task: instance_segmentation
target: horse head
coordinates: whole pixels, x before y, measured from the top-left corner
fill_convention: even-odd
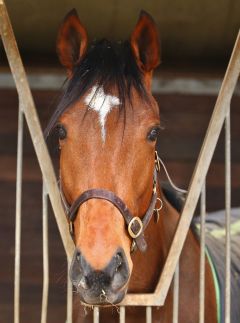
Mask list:
[[[131,277],[133,262],[131,258],[131,248],[133,239],[140,234],[143,236],[141,221],[153,198],[155,159],[155,146],[160,127],[159,108],[151,93],[151,82],[153,70],[158,66],[160,58],[159,42],[157,29],[151,17],[145,12],[141,12],[139,19],[132,33],[129,41],[114,43],[104,39],[88,44],[87,32],[74,9],[65,18],[59,30],[57,41],[57,50],[60,61],[67,71],[68,79],[62,98],[49,124],[48,130],[56,127],[59,139],[60,152],[60,174],[61,190],[64,201],[69,207],[76,249],[72,261],[70,277],[84,303],[93,304],[120,303],[126,293]],[[123,212],[128,212],[135,220],[130,226]],[[134,226],[139,228],[134,233]]]

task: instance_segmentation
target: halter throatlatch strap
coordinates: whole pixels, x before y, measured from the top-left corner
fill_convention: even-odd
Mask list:
[[[82,204],[91,199],[101,199],[106,200],[113,204],[121,213],[127,225],[128,232],[130,236],[136,244],[140,251],[145,251],[147,248],[147,244],[144,237],[144,232],[146,228],[149,223],[154,212],[157,199],[157,188],[156,190],[157,182],[157,171],[154,167],[153,182],[153,191],[151,200],[148,208],[144,216],[140,218],[132,215],[126,204],[116,195],[112,192],[104,189],[91,189],[84,192],[75,200],[70,207],[67,202],[60,186],[60,192],[64,208],[65,206],[65,211],[69,219],[70,228],[70,232],[73,238],[74,235],[73,228],[73,223],[77,215],[77,211]]]

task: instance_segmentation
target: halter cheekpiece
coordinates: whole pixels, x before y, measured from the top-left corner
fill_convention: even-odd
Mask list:
[[[69,224],[69,230],[72,237],[74,240],[74,222],[76,218],[78,210],[82,204],[91,199],[101,199],[106,200],[110,202],[119,210],[123,217],[126,223],[129,236],[133,239],[132,247],[132,251],[134,250],[136,245],[143,253],[147,248],[147,244],[144,237],[144,232],[150,221],[154,213],[156,213],[156,219],[158,222],[159,216],[159,212],[163,205],[162,201],[157,195],[157,190],[158,172],[160,171],[160,167],[159,158],[157,152],[155,152],[155,165],[153,175],[153,187],[151,200],[148,208],[145,214],[141,218],[137,216],[133,216],[127,206],[122,200],[121,198],[116,195],[111,191],[104,189],[92,189],[84,191],[70,206],[66,199],[60,183],[60,194],[65,211],[68,218]],[[159,204],[156,208],[156,205],[159,201]]]

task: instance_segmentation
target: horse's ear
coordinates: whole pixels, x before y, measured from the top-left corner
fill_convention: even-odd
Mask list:
[[[160,61],[160,45],[159,36],[156,24],[150,15],[146,11],[141,11],[138,21],[132,33],[130,41],[133,52],[136,58],[138,64],[140,68],[143,72],[150,72],[159,65]]]
[[[72,75],[74,66],[77,64],[86,51],[87,48],[88,38],[86,30],[80,21],[77,13],[76,9],[72,9],[65,17],[59,29],[57,39],[57,52],[61,63],[67,70],[68,76],[71,77]]]

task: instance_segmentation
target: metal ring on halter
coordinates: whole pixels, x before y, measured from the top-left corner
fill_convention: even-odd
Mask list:
[[[154,209],[154,211],[155,211],[159,212],[162,208],[163,207],[163,203],[161,199],[158,197],[157,196],[157,201],[159,201],[160,202],[160,206],[159,207]],[[156,203],[157,205],[157,202]]]

